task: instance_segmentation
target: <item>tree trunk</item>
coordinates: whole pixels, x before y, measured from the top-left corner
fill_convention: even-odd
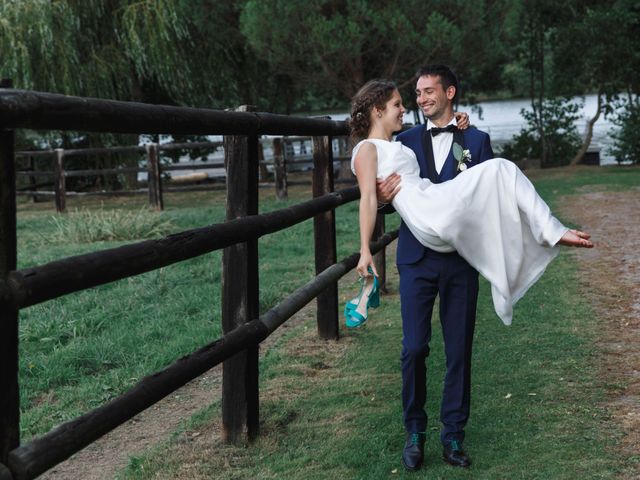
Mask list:
[[[544,112],[544,108],[543,101],[544,103],[545,84],[544,77],[545,73],[544,64],[544,27],[541,20],[537,26],[538,30],[539,68],[540,81],[539,100],[539,130],[541,146],[541,167],[543,168],[549,166],[549,154],[546,136],[545,135]]]
[[[570,166],[574,166],[580,163],[584,156],[587,151],[592,139],[593,135],[593,128],[598,119],[601,114],[602,108],[602,87],[600,87],[598,91],[597,98],[597,109],[595,115],[587,122],[585,138],[581,146],[576,154],[570,163]]]

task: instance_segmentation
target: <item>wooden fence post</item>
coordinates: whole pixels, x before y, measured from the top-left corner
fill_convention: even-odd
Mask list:
[[[349,142],[348,137],[338,137],[338,154],[340,158],[339,177],[342,180],[349,178],[354,178],[354,177],[351,171],[351,165],[350,161],[343,160],[349,150],[348,145]]]
[[[273,143],[274,178],[277,198],[281,200],[288,200],[287,176],[285,158],[282,142],[282,138],[274,138]]]
[[[18,354],[18,311],[14,306],[11,298],[0,298],[0,464],[7,464],[8,453],[19,445],[20,440],[19,421]],[[7,282],[9,272],[17,268],[16,216],[15,136],[13,130],[0,130],[0,283]],[[11,87],[11,82],[3,80],[0,87],[7,88]]]
[[[146,147],[148,161],[147,162],[148,188],[150,207],[159,211],[163,210],[163,201],[161,177],[161,170],[157,143],[148,143]]]
[[[55,196],[55,201],[56,211],[63,214],[66,210],[66,181],[64,169],[64,155],[65,157],[64,149],[58,148],[60,149],[55,149],[56,157],[54,168]]]
[[[269,174],[265,163],[264,150],[264,144],[261,142],[259,142],[258,149],[259,173],[259,182],[267,182],[269,178]]]
[[[374,261],[379,277],[381,292],[387,293],[386,282],[386,247],[381,249],[378,253],[374,255]],[[376,240],[385,233],[385,215],[382,213],[378,213],[372,237],[372,240]]]
[[[223,440],[229,443],[241,443],[255,439],[259,430],[258,345],[255,345],[225,361],[223,365],[222,408]],[[222,329],[225,334],[259,316],[258,239],[235,245],[224,249],[222,267]],[[224,141],[227,193],[227,220],[258,214],[258,135],[249,136],[225,136]],[[239,107],[238,111],[251,111],[250,107]]]
[[[29,184],[32,191],[37,191],[37,186],[36,177],[29,175]],[[34,157],[30,155],[28,158],[28,169],[33,172],[35,169],[35,161]],[[38,196],[34,193],[31,197],[31,201],[34,203],[38,203]]]
[[[314,217],[315,262],[317,274],[337,262],[336,243],[335,212],[332,210]],[[313,166],[312,185],[313,197],[322,196],[334,190],[332,144],[330,136],[313,137]],[[338,291],[337,282],[334,282],[317,297],[317,317],[318,333],[321,338],[328,339],[339,339],[338,302]]]

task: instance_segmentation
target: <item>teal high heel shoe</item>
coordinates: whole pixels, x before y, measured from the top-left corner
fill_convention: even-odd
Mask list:
[[[363,285],[360,292],[357,296],[350,300],[346,302],[344,312],[343,312],[345,317],[349,316],[349,312],[357,307],[359,302],[362,291]],[[375,292],[370,295],[369,303],[369,307],[374,308],[378,308],[380,304],[379,285],[379,281]],[[373,274],[371,268],[369,268],[369,273]],[[376,281],[377,281],[377,277],[374,277]]]
[[[345,307],[344,313],[346,320],[346,326],[349,328],[355,328],[360,326],[367,320],[369,307],[376,308],[380,305],[379,290],[379,283],[378,278],[374,276],[372,289],[366,297],[367,304],[366,302],[365,316],[356,310],[364,296],[364,291],[366,283],[363,278],[361,289],[357,297],[348,302]]]

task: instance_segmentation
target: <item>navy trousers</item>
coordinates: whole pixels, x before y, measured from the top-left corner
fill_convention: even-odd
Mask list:
[[[478,289],[478,273],[457,253],[440,253],[428,249],[420,261],[409,265],[399,265],[401,306],[403,326],[403,339],[401,360],[403,385],[402,396],[405,428],[407,432],[426,432],[427,416],[425,411],[426,393],[426,359],[429,354],[429,344],[431,337],[431,317],[436,295],[440,296],[440,314],[446,357],[446,370],[440,416],[442,424],[441,440],[444,445],[452,440],[464,441],[464,428],[469,417],[472,344],[475,324]]]

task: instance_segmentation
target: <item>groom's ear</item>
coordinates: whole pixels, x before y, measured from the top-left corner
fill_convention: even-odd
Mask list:
[[[453,101],[456,95],[456,87],[452,85],[446,89],[446,93],[445,91],[448,100]]]

